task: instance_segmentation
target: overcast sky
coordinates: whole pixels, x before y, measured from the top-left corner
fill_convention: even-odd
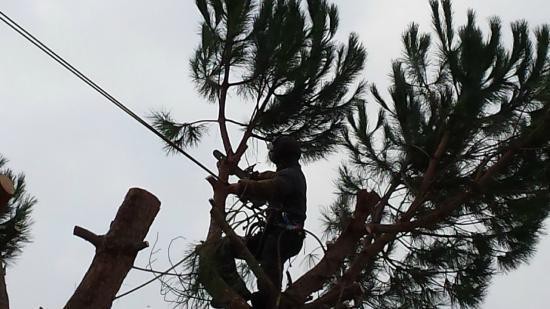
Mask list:
[[[93,246],[71,235],[73,226],[80,225],[100,234],[106,231],[128,189],[135,186],[149,190],[161,200],[162,206],[147,238],[152,244],[157,234],[159,239],[156,268],[163,269],[167,264],[168,246],[171,239],[182,236],[172,247],[172,259],[181,256],[186,244],[204,238],[208,225],[208,199],[212,193],[204,178],[206,174],[182,156],[166,156],[158,139],[1,23],[0,28],[0,153],[11,160],[8,166],[27,175],[28,191],[39,199],[33,215],[35,223],[32,228],[34,242],[26,247],[20,259],[7,270],[7,282],[12,308],[59,308],[64,305],[80,281],[94,254]],[[179,121],[214,118],[216,109],[197,95],[189,78],[188,61],[198,41],[199,15],[192,0],[92,0],[0,0],[0,9],[18,22],[140,115],[147,115],[153,110],[171,110]],[[418,22],[424,31],[431,31],[428,0],[338,0],[341,22],[339,40],[344,40],[350,32],[357,32],[368,51],[368,64],[363,77],[383,89],[387,86],[391,60],[401,55],[400,35],[411,21]],[[550,259],[550,236],[542,239],[532,261],[518,270],[495,279],[483,308],[548,308],[547,293],[550,281],[547,263]],[[533,26],[549,22],[550,3],[542,0],[511,1],[513,0],[455,1],[456,23],[464,23],[466,8],[475,8],[483,25],[489,16],[500,15],[505,25],[516,19],[526,19]],[[319,232],[318,209],[333,199],[333,182],[338,156],[332,159],[307,166],[305,171],[309,181],[308,228]],[[160,284],[156,283],[115,303],[113,308],[171,308],[158,293]],[[190,151],[213,169],[216,163],[210,154],[213,149],[221,148],[216,131],[212,130],[201,145]],[[132,270],[120,291],[125,291],[152,277]],[[266,163],[265,155],[261,146],[259,152],[249,155],[251,162]],[[136,265],[145,265],[148,259],[148,250],[139,253]],[[238,111],[233,116],[242,120],[246,116]],[[506,35],[509,39],[509,28],[505,28]]]

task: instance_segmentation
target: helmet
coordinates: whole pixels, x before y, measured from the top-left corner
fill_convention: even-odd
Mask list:
[[[273,140],[268,146],[269,152],[269,158],[273,163],[278,164],[284,162],[291,162],[298,161],[301,156],[301,152],[300,145],[298,141],[292,137],[288,135],[280,135]]]

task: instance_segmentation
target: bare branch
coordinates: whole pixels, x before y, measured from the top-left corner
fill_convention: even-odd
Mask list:
[[[372,210],[381,199],[376,193],[363,190],[358,192],[356,205],[354,214],[352,219],[347,227],[333,244],[327,250],[325,255],[317,265],[291,285],[284,293],[288,300],[298,306],[304,304],[310,294],[322,288],[324,284],[334,273],[340,269],[342,261],[355,250],[357,243],[366,232],[364,224],[368,216],[371,214]]]
[[[233,230],[225,220],[223,215],[215,206],[213,200],[210,201],[213,207],[211,209],[211,214],[214,219],[231,241],[238,249],[243,255],[245,260],[257,278],[261,281],[263,285],[267,286],[272,291],[276,291],[275,287],[269,278],[265,273],[256,259],[248,249],[241,239]]]

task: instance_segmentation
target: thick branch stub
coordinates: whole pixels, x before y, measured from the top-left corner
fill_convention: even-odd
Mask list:
[[[102,236],[97,235],[94,233],[86,229],[79,226],[75,226],[72,234],[83,239],[89,242],[97,248],[101,245]]]
[[[140,251],[144,249],[149,247],[149,242],[147,241],[141,241],[143,242],[139,242],[132,245],[133,248],[131,249],[138,251]]]
[[[79,226],[75,226],[72,234],[89,242],[93,245],[98,249],[103,250],[109,250],[121,252],[126,252],[131,254],[135,252],[138,252],[148,247],[149,243],[146,241],[128,241],[113,239],[106,239],[106,235],[98,235],[86,229]]]
[[[13,196],[15,192],[14,184],[13,183],[10,179],[10,178],[5,175],[0,175],[0,209],[6,206],[8,202]]]

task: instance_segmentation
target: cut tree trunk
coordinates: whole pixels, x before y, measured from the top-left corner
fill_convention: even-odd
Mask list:
[[[142,189],[132,188],[127,194],[123,203],[119,209],[115,218],[111,223],[109,231],[104,235],[97,235],[79,226],[75,226],[73,234],[93,244],[96,249],[96,254],[87,272],[76,290],[64,308],[69,309],[100,309],[111,308],[112,303],[124,279],[133,265],[138,252],[148,246],[144,239],[154,219],[160,208],[160,201],[152,194]]]
[[[6,207],[8,202],[13,196],[15,192],[14,185],[10,178],[5,175],[0,175],[0,209]]]
[[[0,211],[4,209],[7,205],[9,201],[14,195],[15,191],[13,183],[10,178],[4,175],[0,175]],[[0,261],[0,309],[9,309],[9,301],[6,284],[5,277],[5,265]]]

